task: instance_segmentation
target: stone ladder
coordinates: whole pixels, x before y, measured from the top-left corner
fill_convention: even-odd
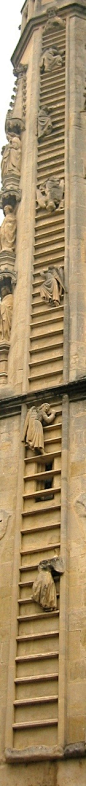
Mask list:
[[[29,390],[31,391],[50,386],[53,378],[54,384],[61,384],[63,375],[63,338],[64,316],[64,297],[62,297],[60,306],[55,307],[47,304],[41,301],[40,292],[40,288],[42,281],[40,277],[40,270],[51,265],[64,267],[64,246],[65,242],[64,231],[64,205],[51,214],[39,207],[36,202],[35,223],[34,258],[33,271],[32,294],[32,301],[30,335]],[[37,176],[37,185],[41,183],[54,174],[59,180],[64,174],[65,112],[65,53],[64,55],[62,68],[56,68],[52,71],[40,75],[40,104],[39,108],[46,104],[50,110],[53,124],[53,133],[41,139],[38,143]],[[65,28],[55,32],[43,34],[43,49],[51,45],[57,45],[60,50],[65,52]]]
[[[13,726],[13,746],[17,749],[24,749],[29,746],[52,745],[57,744],[58,728],[58,686],[59,664],[59,579],[56,585],[57,591],[57,610],[52,612],[43,610],[40,605],[35,603],[32,597],[32,585],[37,573],[37,566],[42,559],[49,559],[60,554],[61,495],[61,453],[62,431],[62,416],[61,403],[55,406],[57,413],[54,424],[44,428],[44,435],[45,453],[41,456],[32,454],[28,446],[25,447],[23,500],[21,537],[18,608],[16,646]]]

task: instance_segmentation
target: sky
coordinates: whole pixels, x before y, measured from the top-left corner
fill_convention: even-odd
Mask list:
[[[8,110],[14,84],[13,69],[10,59],[17,44],[20,36],[20,32],[18,27],[21,23],[21,16],[20,12],[23,4],[23,0],[6,0],[2,0],[1,12],[0,27],[0,76],[1,74],[0,85],[0,159],[1,157],[1,150],[6,141],[5,130],[4,131],[6,114]],[[0,224],[1,224],[3,217],[2,211],[0,211]]]

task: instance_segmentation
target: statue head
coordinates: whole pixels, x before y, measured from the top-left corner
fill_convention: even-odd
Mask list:
[[[47,413],[50,409],[50,404],[48,403],[44,403],[40,406],[40,410],[42,413],[45,412]]]
[[[15,135],[11,135],[10,140],[11,144],[11,148],[13,146],[14,149],[18,149],[19,146],[19,149],[21,145],[21,141],[18,135],[14,136]]]
[[[4,211],[6,217],[10,212],[12,215],[13,211],[13,207],[11,205],[7,204],[5,205],[4,206]]]
[[[10,291],[9,287],[7,284],[5,287],[4,283],[1,288],[1,300],[3,300],[7,295],[11,294]]]

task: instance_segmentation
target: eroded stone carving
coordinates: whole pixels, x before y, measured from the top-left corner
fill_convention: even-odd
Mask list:
[[[4,147],[2,149],[2,159],[1,168],[2,182],[4,185],[4,181],[9,173],[10,172],[12,172],[18,176],[20,176],[21,166],[21,139],[17,136],[19,135],[13,136],[15,135],[12,136],[8,134],[8,144]]]
[[[53,422],[55,418],[55,412],[51,409],[50,404],[47,403],[43,404],[38,408],[34,406],[28,410],[25,420],[25,424],[24,425],[22,441],[26,441],[26,442],[33,451],[34,449],[36,453],[44,454],[44,442],[43,425],[47,424],[47,425]]]
[[[79,498],[75,500],[74,506],[76,511],[81,519],[82,516],[82,518],[86,518],[86,493],[82,492],[82,493]]]
[[[0,339],[5,342],[9,342],[10,337],[11,325],[12,321],[13,301],[13,296],[8,286],[3,284],[3,285],[1,288],[1,293],[0,312]]]
[[[47,301],[52,304],[53,302],[55,306],[55,307],[60,303],[61,297],[63,290],[65,290],[64,283],[63,269],[61,266],[58,270],[58,267],[57,269],[53,267],[46,269],[48,270],[43,270],[43,272],[39,274],[43,279],[43,283],[41,286],[40,291],[41,299]]]
[[[52,9],[48,8],[47,9],[46,14],[47,16],[47,20],[46,24],[44,28],[44,32],[46,32],[51,29],[59,27],[64,27],[65,25],[65,20],[57,14],[58,14],[58,8],[57,4],[55,4]]]
[[[57,600],[55,583],[51,574],[51,570],[46,567],[42,567],[41,563],[38,567],[38,569],[37,576],[33,584],[32,593],[33,599],[42,606],[43,609],[48,610],[55,610],[57,607]]]
[[[53,129],[52,122],[50,114],[50,111],[47,106],[43,106],[43,107],[40,111],[38,115],[38,140],[40,140],[44,135],[48,135],[48,134],[52,133],[52,127]]]
[[[37,189],[37,199],[38,205],[42,208],[46,208],[48,212],[53,212],[55,209],[59,207],[59,205],[62,201],[64,193],[64,180],[62,177],[59,182],[53,175],[52,179],[48,179],[45,183],[41,183],[41,184]]]
[[[16,232],[16,220],[15,211],[13,211],[13,209],[11,205],[7,204],[4,207],[5,218],[4,219],[0,228],[0,251],[10,251],[14,253],[15,252]]]
[[[55,47],[51,46],[45,50],[44,51],[41,57],[40,62],[40,69],[41,73],[48,72],[46,71],[51,71],[55,68],[62,67],[63,63],[63,56],[59,51],[57,47]]]
[[[0,541],[4,536],[7,528],[9,517],[12,515],[6,511],[2,509],[0,509]]]
[[[49,610],[53,610],[57,608],[57,599],[55,583],[54,583],[64,572],[64,566],[62,558],[57,556],[50,559],[52,560],[44,560],[40,562],[38,567],[37,576],[33,584],[32,591],[32,596],[35,601],[36,602],[40,604],[44,609]]]

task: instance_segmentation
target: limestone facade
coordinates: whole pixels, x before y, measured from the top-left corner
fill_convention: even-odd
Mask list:
[[[59,2],[54,14],[54,5],[31,1],[23,6],[20,39],[12,58],[17,84],[14,99],[6,118],[6,128],[9,150],[3,151],[2,182],[0,201],[4,213],[1,238],[6,227],[6,248],[2,243],[0,253],[0,507],[0,614],[1,618],[0,673],[0,786],[38,786],[50,783],[50,786],[85,786],[86,782],[86,355],[85,351],[86,335],[86,250],[85,208],[86,204],[85,147],[86,131],[85,81],[86,77],[86,2]],[[21,161],[12,156],[11,150],[15,138],[20,141]],[[4,168],[5,152],[7,161],[8,151],[10,164]],[[40,591],[36,598],[37,584],[40,576]],[[10,225],[10,215],[13,219],[13,234]],[[38,125],[41,116],[41,135]],[[37,195],[40,190],[40,205]]]

